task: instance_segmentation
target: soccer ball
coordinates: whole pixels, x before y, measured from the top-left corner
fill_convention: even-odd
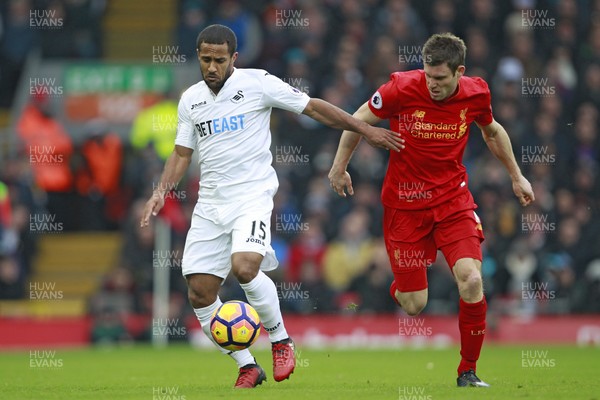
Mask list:
[[[222,304],[214,313],[210,325],[210,331],[216,343],[227,350],[236,351],[247,348],[255,342],[260,333],[260,320],[258,314],[254,308],[245,302],[239,301],[229,301]]]

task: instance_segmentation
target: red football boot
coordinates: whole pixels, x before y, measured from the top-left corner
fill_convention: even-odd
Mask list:
[[[293,372],[295,368],[295,351],[294,353],[295,346],[293,341],[289,338],[273,343],[272,342],[273,365],[273,373],[274,379],[278,382],[289,378],[289,377]]]
[[[253,388],[261,384],[266,380],[266,375],[264,370],[257,364],[247,364],[239,369],[239,375],[233,388]]]

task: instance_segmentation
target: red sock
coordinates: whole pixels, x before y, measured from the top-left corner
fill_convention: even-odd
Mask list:
[[[467,303],[460,299],[459,306],[459,314],[458,318],[459,324],[459,329],[461,337],[461,349],[460,353],[462,358],[458,368],[458,375],[470,369],[476,372],[476,363],[479,357],[484,338],[486,325],[486,315],[487,305],[485,295],[480,302],[474,303]]]

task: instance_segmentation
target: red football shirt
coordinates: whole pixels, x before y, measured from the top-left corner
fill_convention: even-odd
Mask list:
[[[426,209],[445,202],[467,190],[467,172],[461,160],[467,143],[470,124],[475,121],[484,127],[493,121],[491,106],[491,96],[486,82],[480,78],[462,76],[459,80],[457,93],[442,101],[436,101],[431,98],[426,85],[425,73],[422,69],[412,71],[392,73],[390,81],[380,87],[371,98],[368,104],[373,114],[382,119],[389,119],[391,130],[401,133],[405,141],[405,148],[399,152],[390,152],[389,162],[382,190],[382,203],[388,207],[409,210]]]

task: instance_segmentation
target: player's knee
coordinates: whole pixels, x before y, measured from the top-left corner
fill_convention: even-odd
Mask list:
[[[403,309],[408,315],[413,317],[419,315],[422,310],[424,309],[425,305],[423,304],[413,304],[415,303],[408,305],[405,307],[403,305]]]
[[[246,261],[240,261],[232,270],[233,274],[240,283],[248,283],[254,279],[257,275],[259,269],[254,263]]]
[[[263,256],[257,253],[234,253],[232,256],[232,273],[240,283],[248,283],[254,279],[258,274]]]
[[[211,294],[200,290],[196,290],[192,287],[188,287],[188,299],[193,308],[201,308],[206,307],[212,304],[216,301],[217,294]]]
[[[483,286],[481,274],[477,269],[474,268],[468,272],[462,275],[459,280],[459,287],[463,293],[479,293],[482,289]]]
[[[404,301],[402,301],[402,309],[410,316],[415,316],[419,315],[421,311],[425,308],[426,304],[426,302],[418,299],[408,299]]]

